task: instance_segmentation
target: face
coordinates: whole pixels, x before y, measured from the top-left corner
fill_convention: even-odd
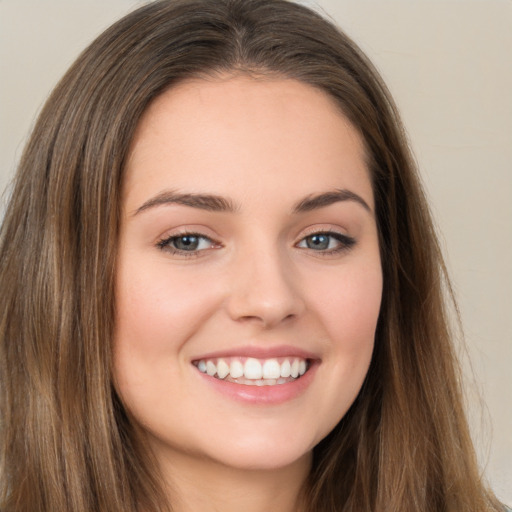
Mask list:
[[[270,470],[305,462],[314,446],[332,430],[353,403],[369,368],[381,298],[382,278],[372,190],[360,137],[326,94],[298,81],[228,77],[186,82],[164,93],[152,103],[139,124],[126,168],[116,290],[117,317],[114,344],[114,379],[121,399],[162,460],[205,460],[231,467]]]

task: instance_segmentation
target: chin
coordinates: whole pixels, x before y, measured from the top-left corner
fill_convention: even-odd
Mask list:
[[[283,427],[279,432],[267,431],[260,425],[257,431],[249,434],[246,431],[237,435],[236,431],[226,432],[224,437],[220,436],[219,440],[214,440],[204,447],[203,451],[212,461],[216,461],[222,465],[240,470],[261,471],[270,471],[282,469],[297,465],[302,467],[305,463],[309,469],[313,447],[320,441],[323,435],[309,435],[299,428],[292,429]]]
[[[292,446],[287,446],[282,449],[274,450],[258,446],[258,448],[252,447],[247,449],[231,450],[227,453],[217,455],[213,460],[224,466],[243,471],[277,471],[287,469],[295,466],[302,467],[306,465],[309,468],[312,455],[312,448],[307,450],[301,449],[296,449]]]

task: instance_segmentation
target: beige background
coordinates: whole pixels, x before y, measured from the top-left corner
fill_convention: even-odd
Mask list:
[[[474,433],[482,466],[493,488],[502,499],[512,505],[512,132],[512,0],[400,0],[319,0],[319,9],[327,11],[366,51],[382,72],[400,107],[431,199],[460,303],[474,374],[468,371],[468,393]],[[0,191],[6,188],[33,120],[47,94],[81,49],[114,20],[141,2],[133,0],[0,0]],[[477,396],[482,396],[486,406],[482,406]]]

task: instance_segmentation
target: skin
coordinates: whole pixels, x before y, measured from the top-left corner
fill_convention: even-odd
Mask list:
[[[115,384],[122,400],[146,435],[170,487],[175,510],[234,511],[297,510],[297,497],[310,468],[312,448],[333,429],[354,401],[370,365],[382,290],[382,277],[372,190],[360,136],[326,94],[295,80],[227,76],[185,82],[167,91],[152,103],[138,126],[126,167],[116,290],[117,312],[114,351]],[[201,355],[243,347],[272,348],[284,345],[309,352],[315,356],[315,370],[307,388],[283,403],[250,403],[219,392],[192,363]],[[205,194],[223,197],[232,210],[218,211],[173,202],[169,193]],[[328,200],[326,205],[311,203],[311,208],[297,211],[297,205],[309,198],[339,190],[350,191],[348,200]],[[177,237],[193,232],[202,236],[196,250],[176,252]],[[330,232],[354,239],[351,247],[326,234],[328,246],[311,246],[312,234]]]

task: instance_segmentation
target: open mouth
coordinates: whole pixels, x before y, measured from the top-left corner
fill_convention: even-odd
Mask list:
[[[298,380],[307,372],[311,364],[310,360],[298,357],[285,357],[264,359],[235,357],[231,358],[224,358],[202,359],[193,362],[194,366],[201,372],[217,379],[238,384],[253,386],[272,386],[284,384]]]

